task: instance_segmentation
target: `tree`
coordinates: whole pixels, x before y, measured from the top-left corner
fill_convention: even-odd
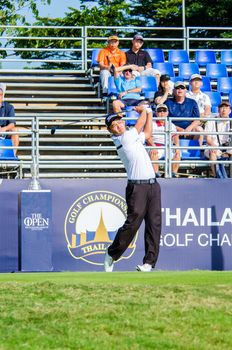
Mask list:
[[[47,26],[61,26],[63,29],[54,31],[52,28],[30,29],[21,28],[17,30],[17,35],[26,38],[20,41],[20,47],[28,48],[32,51],[18,51],[14,53],[25,59],[35,58],[48,59],[80,59],[82,49],[80,36],[77,32],[77,26],[89,26],[88,31],[88,37],[97,37],[88,41],[88,47],[102,47],[103,43],[97,39],[106,37],[111,34],[116,33],[124,40],[123,47],[130,47],[130,40],[125,39],[133,36],[135,31],[132,26],[145,27],[162,27],[171,28],[165,31],[157,29],[156,31],[140,30],[140,33],[147,37],[155,39],[146,43],[147,47],[173,48],[182,48],[182,42],[174,39],[168,42],[155,40],[158,38],[182,38],[182,31],[173,31],[172,27],[182,27],[182,0],[135,0],[130,2],[127,0],[98,0],[97,4],[90,8],[85,5],[83,0],[81,10],[73,8],[69,8],[69,12],[62,18],[51,19],[38,17],[38,12],[33,0],[22,0],[20,1],[5,1],[0,3],[0,11],[5,11],[5,18],[4,23],[16,23],[19,18],[16,9],[16,3],[19,6],[29,6],[36,18],[34,25]],[[230,20],[231,0],[214,0],[214,2],[207,0],[203,2],[199,0],[185,0],[186,18],[186,26],[192,26],[201,28],[190,30],[190,34],[195,38],[207,38],[212,37],[227,38],[231,38],[231,31],[206,29],[204,27],[231,26]],[[191,42],[191,48],[225,48],[225,42],[221,41],[210,41],[200,40]],[[56,65],[48,63],[44,64],[44,67],[49,68],[53,67],[80,68],[71,62],[66,63],[57,61]],[[12,39],[6,44],[17,48],[17,39]],[[53,49],[53,51],[33,51],[33,48],[44,48]],[[44,39],[27,40],[27,36],[44,37]],[[90,28],[94,26],[98,26],[113,27],[113,29],[99,28]],[[232,48],[232,41],[227,41],[226,48]],[[25,18],[20,17],[21,22],[27,24]],[[55,40],[55,36],[65,39]],[[67,29],[66,26],[73,26],[73,29]],[[49,3],[51,0],[40,0]],[[70,49],[64,53],[63,49]],[[120,29],[119,26],[125,27]]]
[[[23,37],[44,37],[44,40],[40,39],[30,40],[26,39],[20,40],[21,47],[26,47],[31,49],[36,48],[44,48],[53,49],[53,51],[20,51],[16,52],[16,55],[20,55],[23,59],[56,59],[58,63],[44,63],[43,67],[48,69],[51,68],[79,68],[75,63],[69,62],[59,62],[59,59],[65,59],[69,60],[73,59],[80,60],[81,40],[75,38],[80,37],[80,32],[78,36],[78,26],[122,26],[129,25],[130,21],[129,15],[130,7],[124,0],[116,0],[112,7],[105,4],[101,6],[94,6],[90,9],[84,5],[81,10],[70,8],[70,12],[63,18],[56,18],[54,19],[37,17],[37,21],[33,25],[42,26],[60,26],[62,29],[44,28],[19,28],[17,35]],[[94,37],[107,37],[114,32],[115,34],[115,29],[104,29],[98,30],[93,28],[88,30],[88,35]],[[96,40],[89,43],[88,47],[102,47],[102,42],[96,41]],[[7,43],[11,45],[16,45],[16,40],[13,39]],[[122,30],[117,32],[118,35],[124,35],[124,30]],[[65,39],[56,40],[56,36]],[[73,29],[65,28],[69,26],[73,26]],[[69,49],[69,51],[64,52],[62,49]],[[71,40],[66,40],[67,36]],[[50,36],[52,39],[47,40]]]
[[[3,0],[5,1],[0,1],[0,11],[1,25],[10,25],[23,24],[26,20],[26,15],[24,15],[22,11],[26,9],[27,9],[27,12],[32,12],[34,16],[38,16],[38,11],[36,3],[36,1],[32,0]],[[51,0],[40,0],[40,2],[46,4],[50,4]]]

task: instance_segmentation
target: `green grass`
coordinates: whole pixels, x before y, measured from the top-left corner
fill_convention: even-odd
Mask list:
[[[214,350],[232,349],[231,329],[232,325],[232,272],[214,272],[202,271],[180,272],[164,272],[159,271],[149,274],[136,272],[132,273],[32,273],[0,274],[0,349],[18,350],[22,349],[91,350],[132,350],[153,349]]]

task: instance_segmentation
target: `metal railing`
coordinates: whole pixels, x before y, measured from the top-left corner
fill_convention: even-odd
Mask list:
[[[227,118],[221,118],[215,116],[204,118],[188,118],[188,120],[195,121],[193,120],[206,121],[213,121],[217,122],[219,120],[225,122],[230,122],[230,132],[213,132],[209,133],[203,132],[176,132],[172,131],[171,125],[175,120],[182,121],[186,121],[186,118],[168,118],[165,123],[165,132],[157,133],[165,136],[165,144],[163,148],[162,146],[156,147],[147,147],[150,149],[156,148],[165,150],[165,160],[159,160],[153,163],[163,164],[165,170],[164,173],[165,178],[172,178],[172,165],[175,164],[185,165],[189,167],[194,166],[194,167],[203,166],[208,167],[212,164],[222,164],[230,166],[230,177],[232,177],[231,167],[232,163],[232,156],[228,159],[217,159],[216,161],[212,161],[204,157],[204,152],[201,159],[186,159],[188,160],[181,159],[181,161],[176,161],[172,159],[172,155],[176,149],[185,150],[187,149],[192,150],[199,150],[203,153],[206,149],[213,150],[230,150],[232,153],[232,121]],[[225,147],[219,145],[218,147],[210,146],[205,143],[203,145],[195,146],[175,146],[172,142],[172,137],[175,135],[187,135],[191,137],[203,135],[205,137],[208,135],[226,135],[230,136],[230,145]],[[162,118],[157,118],[158,121]]]
[[[32,164],[38,163],[38,148],[37,143],[39,138],[39,134],[36,129],[35,125],[37,125],[36,121],[36,117],[32,118],[30,117],[26,117],[23,119],[29,123],[29,127],[23,130],[9,131],[5,132],[1,131],[1,135],[3,138],[8,137],[8,138],[12,135],[27,135],[31,136],[31,141],[30,146],[24,146],[20,145],[17,147],[13,145],[11,146],[7,146],[1,145],[0,148],[2,150],[7,150],[12,149],[18,151],[30,151],[30,160],[28,161],[24,160],[20,160],[20,158],[14,157],[5,158],[4,154],[0,156],[0,177],[5,177],[10,178],[13,173],[13,177],[22,179],[24,176],[24,172],[26,168],[29,172],[31,170]],[[0,120],[7,120],[10,118],[4,117],[0,117]],[[14,120],[21,120],[21,118],[15,117]]]
[[[2,134],[12,135],[17,133],[25,136],[25,134],[31,138],[30,146],[23,146],[19,145],[18,150],[30,152],[30,160],[18,160],[8,161],[0,159],[0,165],[3,170],[3,174],[6,170],[6,166],[19,166],[18,177],[21,178],[25,177],[24,170],[27,169],[26,176],[34,177],[36,180],[43,175],[41,171],[45,169],[49,169],[55,172],[62,169],[67,170],[73,169],[72,176],[87,177],[105,177],[107,172],[107,177],[125,177],[126,175],[123,165],[116,153],[115,145],[104,145],[104,142],[111,142],[108,132],[105,130],[77,130],[63,129],[58,131],[58,134],[67,135],[74,134],[83,136],[81,145],[66,145],[62,142],[62,138],[55,141],[56,145],[41,145],[44,135],[51,135],[51,129],[54,124],[49,117],[39,117],[35,115],[33,118],[26,117],[25,120],[31,124],[24,130],[20,130],[16,132],[2,132]],[[207,136],[206,132],[201,133],[199,132],[172,132],[171,124],[176,118],[169,118],[165,124],[165,131],[156,133],[165,136],[165,145],[157,147],[155,149],[164,149],[165,153],[165,159],[152,162],[164,166],[164,174],[165,178],[172,178],[172,164],[179,163],[181,167],[185,166],[188,168],[205,166],[209,168],[211,164],[224,164],[231,168],[232,166],[232,159],[211,161],[205,158],[176,161],[171,158],[176,149],[184,150],[187,146],[175,146],[172,142],[172,138],[174,134],[202,135]],[[40,155],[43,151],[54,151],[52,150],[63,151],[63,156],[55,160],[48,159],[46,162]],[[100,144],[96,146],[91,145],[91,141],[88,146],[83,145],[86,136],[91,136],[96,137],[100,135],[106,138],[101,140]],[[203,144],[203,146],[188,146],[187,149],[201,150],[203,153],[205,149],[221,149],[232,150],[232,145],[224,147],[214,147]],[[216,131],[210,135],[227,135],[232,136],[232,130],[228,132],[218,133]],[[70,152],[76,152],[76,156],[70,159],[67,155]],[[69,123],[71,118],[64,118],[62,123]],[[103,118],[96,118],[95,122],[99,122],[102,125]],[[211,117],[206,120],[218,121],[219,118]],[[222,121],[228,121],[228,118],[220,119]],[[85,122],[85,116],[80,120]],[[184,118],[178,118],[178,120],[187,120]],[[47,122],[47,128],[43,128]],[[149,146],[147,150],[154,148]],[[77,175],[77,171],[83,171]],[[205,117],[200,119],[205,121]],[[20,141],[23,142],[23,136]],[[230,170],[229,175],[232,176]],[[97,137],[94,141],[96,143]],[[63,173],[65,177],[65,170]]]
[[[120,37],[120,48],[129,48],[135,32],[139,32],[144,35],[145,47],[157,48],[161,48],[166,52],[173,48],[185,49],[190,53],[196,50],[196,42],[198,47],[204,49],[210,44],[210,50],[218,50],[217,43],[226,42],[228,47],[232,48],[232,41],[231,37],[224,37],[222,33],[231,33],[232,27],[207,27],[203,28],[195,27],[119,27],[93,26],[65,26],[61,27],[57,26],[5,26],[1,25],[0,30],[1,34],[0,39],[0,63],[5,67],[15,68],[15,62],[19,68],[40,68],[44,69],[48,68],[77,69],[87,70],[91,61],[91,53],[94,48],[100,48],[104,47],[108,36],[113,32],[117,32]],[[202,30],[215,31],[215,36],[208,38],[202,34]],[[50,34],[48,36],[48,29]]]

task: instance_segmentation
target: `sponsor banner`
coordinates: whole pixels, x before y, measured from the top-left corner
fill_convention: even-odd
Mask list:
[[[19,232],[19,270],[24,271],[52,271],[52,213],[51,206],[52,202],[51,191],[47,190],[43,191],[27,191],[23,190],[19,196],[19,225],[20,223]]]
[[[20,191],[27,188],[30,183],[26,180],[2,180],[0,184],[0,221],[1,225],[0,230],[0,272],[9,272],[18,271],[18,196]]]
[[[203,269],[232,270],[232,213],[231,204],[232,188],[230,179],[160,179],[162,195],[162,232],[160,254],[157,265],[157,269],[172,270]],[[124,222],[126,215],[126,204],[124,199],[126,183],[126,179],[42,179],[40,181],[42,188],[51,190],[53,211],[52,220],[53,229],[52,248],[52,260],[54,271],[103,271],[103,263],[105,251],[112,241],[118,229]],[[0,240],[8,251],[7,255],[1,248],[0,265],[1,271],[12,269],[17,258],[17,196],[21,189],[28,187],[28,182],[24,180],[4,180],[0,188],[0,195],[7,197],[7,211],[1,203],[0,219],[3,224],[4,232],[10,237],[7,241],[0,232]],[[138,263],[142,262],[144,252],[143,239],[144,224],[126,252],[115,265],[115,271],[133,271]],[[7,224],[7,213],[11,213],[11,222]],[[28,224],[38,218],[29,217]],[[10,262],[6,261],[10,256]]]

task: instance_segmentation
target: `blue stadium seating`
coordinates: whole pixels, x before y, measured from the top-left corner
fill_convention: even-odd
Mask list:
[[[2,148],[1,147],[12,147],[12,143],[11,139],[0,138],[0,156],[0,160],[19,160],[17,159],[19,158],[15,157],[13,148],[4,149]]]
[[[223,63],[227,65],[228,67],[228,65],[232,65],[232,50],[222,50],[221,53],[221,63]]]
[[[219,77],[217,81],[217,91],[218,91],[222,94],[229,94],[232,89],[232,77]]]
[[[161,49],[155,48],[157,49],[145,49],[149,54],[153,62],[153,64],[156,62],[163,62],[165,61],[164,56],[163,50]]]
[[[195,54],[195,63],[196,63],[200,66],[204,66],[209,63],[216,63],[216,55],[214,51],[204,50],[200,50],[202,51],[196,51]]]
[[[198,140],[182,139],[179,140],[179,145],[182,147],[186,147],[186,149],[181,149],[181,159],[184,160],[197,160],[202,159],[201,154],[201,150],[199,149],[194,149],[191,147],[196,147],[200,146]]]
[[[158,69],[161,73],[162,74],[168,74],[170,77],[174,77],[175,76],[173,64],[168,62],[157,62],[153,64],[153,68]]]
[[[92,52],[91,67],[93,68],[98,66],[97,58],[100,50],[102,49],[99,48],[97,49],[93,49]]]
[[[168,55],[168,62],[172,63],[174,65],[178,65],[180,63],[189,63],[189,56],[187,51],[185,50],[169,50]]]
[[[230,91],[229,96],[229,101],[232,106],[232,91]]]
[[[205,93],[209,96],[211,101],[212,107],[211,109],[213,113],[217,113],[218,111],[218,106],[221,102],[222,100],[220,92],[216,91],[205,91]]]
[[[140,79],[141,79],[142,89],[142,93],[144,94],[145,98],[154,98],[154,95],[157,90],[157,83],[155,77],[149,76],[141,76]]]
[[[219,77],[227,77],[228,75],[227,69],[225,64],[209,63],[206,66],[206,76],[210,77],[212,79],[217,79]]]
[[[129,118],[126,121],[126,125],[129,126],[133,126],[135,125],[137,120],[139,116],[139,113],[134,110],[133,107],[126,107],[126,118]]]
[[[108,96],[113,96],[111,95],[117,96],[118,94],[117,89],[114,82],[114,77],[112,76],[111,75],[108,79]]]
[[[180,81],[182,79],[187,79],[189,80],[192,74],[200,74],[199,67],[197,63],[180,63],[179,65],[179,69],[178,76],[180,77]]]

